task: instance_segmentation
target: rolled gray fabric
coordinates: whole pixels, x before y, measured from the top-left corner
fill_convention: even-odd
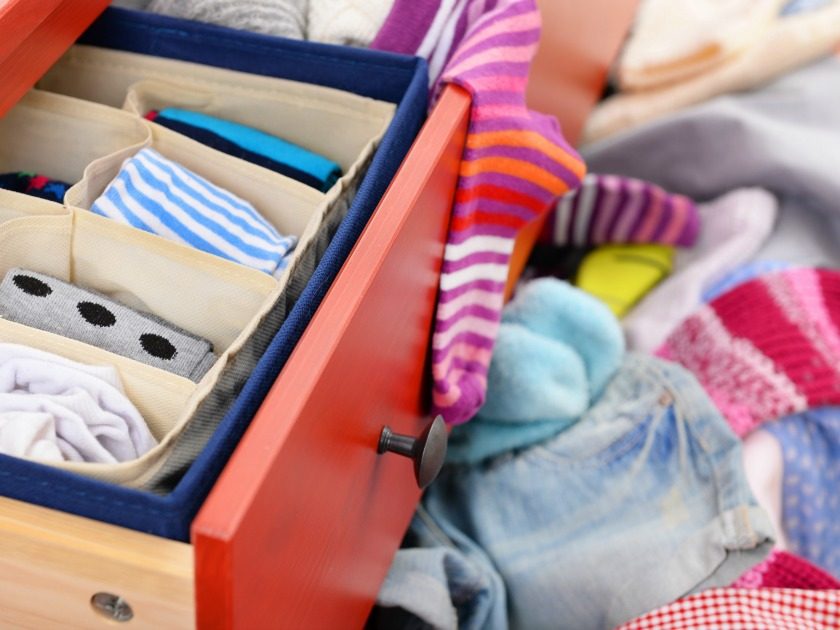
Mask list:
[[[265,34],[296,39],[305,39],[307,28],[307,8],[308,0],[246,0],[242,1],[220,0],[152,0],[147,9],[151,12]]]
[[[0,284],[0,316],[18,323],[80,341],[114,353],[179,375],[198,382],[215,362],[212,345],[208,340],[193,335],[153,315],[134,310],[101,294],[70,284],[47,275],[17,268],[8,271]]]

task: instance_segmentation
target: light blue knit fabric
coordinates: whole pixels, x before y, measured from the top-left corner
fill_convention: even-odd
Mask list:
[[[116,177],[90,208],[95,213],[273,275],[287,266],[286,256],[296,244],[298,237],[281,235],[251,204],[166,158],[148,147],[126,161]]]
[[[263,156],[273,161],[291,166],[310,175],[325,184],[322,190],[328,190],[341,175],[341,167],[336,163],[318,154],[274,136],[251,127],[198,112],[174,108],[163,108],[158,114],[167,118],[209,131],[249,151]]]
[[[602,302],[565,282],[549,277],[530,282],[520,289],[515,298],[504,310],[500,330],[489,369],[486,401],[476,417],[451,431],[447,461],[472,463],[545,440],[573,424],[592,404],[618,368],[624,355],[624,341],[618,321]]]

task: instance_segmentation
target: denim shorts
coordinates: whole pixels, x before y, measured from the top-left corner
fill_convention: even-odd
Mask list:
[[[401,576],[392,572],[382,592],[391,606],[403,605],[421,620],[432,607],[454,606],[460,628],[609,628],[699,589],[728,585],[770,553],[773,533],[771,523],[751,494],[742,466],[740,442],[691,374],[679,366],[653,357],[630,354],[596,403],[579,422],[550,440],[478,465],[449,467],[427,492],[411,529],[418,551],[448,549],[448,571],[437,575],[453,576],[453,552],[461,555],[458,601],[417,602],[406,592],[400,598]],[[472,580],[479,598],[471,602],[463,574],[483,575]],[[406,576],[415,568],[403,560],[394,569]]]

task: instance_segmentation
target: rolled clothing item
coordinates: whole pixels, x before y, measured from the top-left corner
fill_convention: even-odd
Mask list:
[[[78,461],[104,463],[115,463],[139,458],[157,444],[142,416],[125,394],[116,368],[109,366],[88,366],[51,353],[11,343],[0,343],[0,453],[51,462],[62,461]]]
[[[145,118],[158,124],[222,152],[281,174],[325,192],[324,182],[306,172],[284,163],[278,162],[261,154],[250,151],[235,143],[211,131],[162,116],[158,111],[154,110],[147,113]]]
[[[145,148],[124,162],[117,176],[93,204],[90,211],[120,222],[273,275],[288,265],[287,257],[297,242],[297,236],[282,236],[251,204],[168,159],[153,149]]]
[[[305,174],[320,184],[315,187],[324,192],[328,191],[342,175],[341,167],[336,163],[321,155],[282,139],[252,127],[193,111],[169,107],[159,111],[155,122],[162,118],[166,121],[171,121],[212,133],[240,147],[246,151],[263,157],[272,162],[286,165]]]
[[[692,375],[676,364],[630,352],[598,398],[575,425],[536,445],[474,465],[447,466],[425,493],[406,540],[380,592],[378,604],[401,609],[427,623],[456,619],[456,628],[609,628],[690,593],[731,583],[765,558],[772,548],[772,526],[752,496],[744,474],[739,441]],[[440,554],[441,549],[464,559],[460,564]]]
[[[0,189],[9,190],[63,204],[64,197],[71,184],[56,180],[50,179],[44,176],[26,172],[13,172],[0,174]]]
[[[13,268],[7,272],[0,285],[0,316],[18,323],[80,341],[155,367],[198,381],[210,368],[216,360],[211,342],[193,335],[154,315],[134,310],[101,294],[68,283],[44,274],[18,268]]]
[[[147,10],[156,13],[208,23],[231,28],[300,40],[305,39],[308,0],[238,0],[234,2],[227,0],[152,0],[148,5]]]
[[[677,327],[657,352],[659,356],[682,364],[692,372],[724,415],[736,434],[744,436],[765,423],[792,414],[823,406],[840,405],[840,389],[837,385],[840,367],[840,271],[809,268],[794,268],[788,270],[767,274],[738,286],[698,309]]]
[[[622,93],[612,96],[598,105],[587,120],[583,132],[583,143],[598,141],[656,119],[727,93],[754,89],[797,68],[829,55],[840,43],[840,1],[836,1],[825,7],[789,16],[779,20],[759,37],[757,41],[741,54],[713,68],[674,84],[635,93]]]

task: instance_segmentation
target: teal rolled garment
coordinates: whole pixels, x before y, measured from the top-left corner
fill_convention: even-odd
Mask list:
[[[312,176],[323,183],[322,191],[328,190],[342,175],[341,167],[330,159],[272,135],[251,127],[198,112],[176,108],[165,108],[159,111],[159,115],[178,122],[209,131],[249,151],[263,156],[271,160],[289,165]]]

